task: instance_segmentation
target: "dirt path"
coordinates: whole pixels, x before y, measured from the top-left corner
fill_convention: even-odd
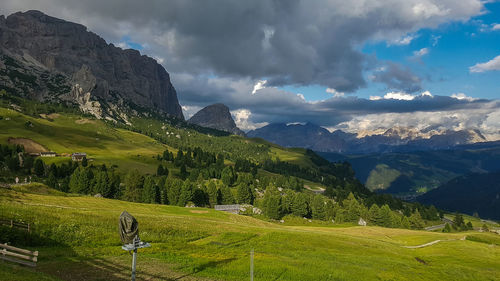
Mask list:
[[[465,236],[460,239],[453,239],[441,240],[437,240],[420,245],[414,246],[403,246],[401,247],[412,249],[421,248],[433,245],[438,243],[441,242],[451,241],[464,240],[466,239],[466,236]]]

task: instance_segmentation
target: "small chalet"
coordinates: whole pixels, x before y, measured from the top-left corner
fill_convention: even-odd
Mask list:
[[[366,226],[367,225],[366,221],[362,218],[360,218],[358,222],[358,225],[362,226]]]
[[[47,152],[40,152],[40,157],[55,157],[58,155],[54,152],[51,151]]]
[[[86,153],[74,153],[71,155],[72,161],[76,161],[78,162],[83,161],[83,159],[87,157]]]
[[[239,214],[240,209],[240,205],[239,204],[235,204],[233,205],[215,205],[214,209],[220,211],[222,211],[231,213],[235,214]]]

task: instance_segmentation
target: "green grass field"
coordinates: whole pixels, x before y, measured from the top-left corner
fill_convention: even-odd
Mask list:
[[[144,173],[155,173],[159,162],[152,157],[160,154],[168,147],[144,135],[121,129],[115,128],[99,120],[86,119],[76,115],[62,114],[50,121],[42,118],[34,118],[9,109],[0,108],[0,116],[4,117],[0,122],[0,142],[6,144],[8,138],[15,137],[28,138],[44,146],[49,150],[61,153],[85,152],[97,164],[117,165],[120,170],[125,171],[132,168],[137,169]],[[47,163],[71,160],[67,157],[44,158]],[[31,122],[33,126],[27,126],[25,122]]]
[[[120,249],[120,242],[117,228],[118,216],[125,209],[139,220],[141,239],[152,243],[152,248],[140,250],[138,264],[138,280],[249,280],[249,251],[255,249],[255,280],[500,280],[500,236],[491,233],[467,232],[446,234],[442,233],[373,227],[352,227],[317,224],[294,226],[267,222],[249,217],[229,214],[201,208],[187,208],[159,205],[140,204],[108,199],[79,196],[62,196],[39,187],[33,189],[0,189],[0,217],[33,223],[35,231],[28,239],[17,232],[13,234],[9,228],[0,228],[3,239],[10,239],[11,244],[40,251],[39,262],[36,270],[28,269],[6,263],[0,263],[0,280],[44,280],[126,280],[129,275],[130,254]],[[410,249],[402,247],[424,244],[435,240],[448,240],[424,248]],[[459,240],[465,236],[472,237],[465,240]]]

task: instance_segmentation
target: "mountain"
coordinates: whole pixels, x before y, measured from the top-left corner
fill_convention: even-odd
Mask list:
[[[423,130],[417,130],[416,128],[396,127],[385,130],[367,131],[361,131],[356,134],[352,133],[348,133],[338,130],[331,132],[319,126],[309,123],[304,124],[270,124],[261,128],[248,132],[247,135],[251,137],[259,137],[286,147],[301,147],[310,149],[321,152],[331,152],[352,154],[367,153],[394,152],[400,152],[447,149],[466,144],[481,142],[486,142],[487,140],[479,130],[473,129],[462,130],[456,131],[452,130],[428,128]]]
[[[258,137],[277,144],[288,147],[300,147],[318,151],[331,151],[342,152],[347,146],[345,139],[341,136],[332,134],[326,129],[311,123],[301,124],[273,123],[247,133],[247,137]]]
[[[417,200],[422,203],[435,205],[436,207],[451,211],[463,212],[471,215],[476,213],[483,218],[487,218],[500,220],[500,172],[494,172],[492,173],[476,173],[470,174],[456,178],[429,192],[421,196],[417,197]]]
[[[333,162],[344,161],[351,163],[357,178],[373,191],[392,194],[409,199],[438,187],[456,177],[472,173],[482,173],[500,170],[500,143],[496,142],[481,143],[458,146],[448,150],[437,150],[406,152],[380,153],[349,155],[343,155],[336,153],[320,153],[321,156]]]
[[[228,132],[237,135],[243,136],[246,134],[238,128],[235,123],[232,117],[228,107],[223,104],[219,103],[210,105],[202,109],[192,116],[187,122],[201,126]]]
[[[23,97],[41,101],[68,102],[78,106],[85,112],[102,119],[127,121],[126,112],[135,114],[139,111],[159,112],[184,120],[175,89],[166,70],[152,58],[142,55],[138,51],[130,49],[124,50],[108,43],[96,34],[89,32],[85,26],[48,16],[38,11],[29,11],[25,13],[19,12],[6,17],[0,16],[0,88]]]

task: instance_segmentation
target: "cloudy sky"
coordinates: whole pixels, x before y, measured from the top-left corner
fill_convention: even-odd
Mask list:
[[[239,126],[246,131],[273,122],[313,122],[331,129],[341,128],[348,131],[371,130],[399,125],[420,127],[437,126],[452,129],[477,128],[494,140],[500,137],[500,2],[479,0],[323,0],[311,1],[289,0],[219,1],[171,0],[22,0],[2,0],[0,14],[37,9],[50,15],[83,24],[109,42],[124,48],[134,48],[157,59],[170,73],[186,117],[209,104],[221,102],[229,106]]]

